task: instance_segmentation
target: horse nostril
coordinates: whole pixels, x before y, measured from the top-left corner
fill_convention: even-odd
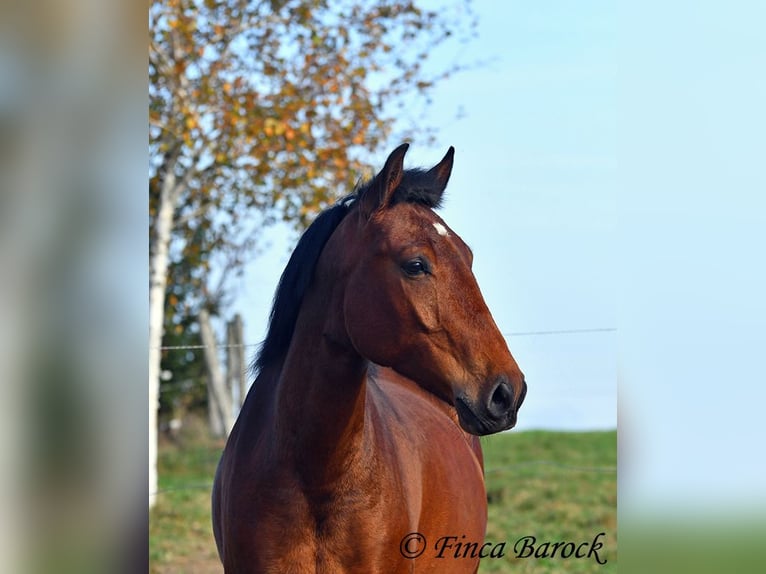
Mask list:
[[[513,394],[511,388],[505,381],[500,381],[496,386],[491,394],[488,409],[490,414],[498,418],[505,415],[509,411],[512,406],[513,400]]]

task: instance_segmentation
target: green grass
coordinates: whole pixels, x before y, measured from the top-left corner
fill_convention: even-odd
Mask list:
[[[222,572],[212,533],[210,510],[210,498],[211,484],[224,442],[209,439],[201,421],[193,421],[190,428],[186,428],[178,442],[163,441],[160,445],[158,465],[159,479],[159,492],[157,504],[150,514],[150,573],[155,574],[202,574]]]
[[[493,542],[506,541],[507,550],[503,559],[484,559],[479,572],[549,573],[616,572],[616,432],[569,433],[530,431],[504,434],[481,439],[484,451],[489,520],[486,539]],[[560,558],[517,558],[512,547],[523,536],[535,536],[538,549],[545,542],[591,542],[601,531],[606,533],[599,540],[605,544],[598,554],[605,565],[600,565],[592,559]]]
[[[570,433],[530,431],[506,433],[482,439],[485,456],[486,481],[489,504],[489,521],[486,540],[495,543],[505,542],[505,557],[482,560],[481,573],[553,573],[616,572],[617,546],[616,517],[616,432]],[[160,446],[160,493],[157,506],[150,515],[150,559],[152,574],[204,574],[221,572],[210,525],[210,486],[223,443],[206,438],[204,430],[198,422],[175,443],[166,442]],[[599,556],[608,562],[603,566],[590,559],[560,558],[515,558],[513,544],[523,536],[536,536],[538,548],[542,542],[590,542],[599,532],[605,532]]]

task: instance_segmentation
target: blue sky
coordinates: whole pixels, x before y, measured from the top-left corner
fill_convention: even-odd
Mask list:
[[[620,120],[618,145],[620,162],[619,361],[621,428],[630,447],[630,500],[636,508],[647,508],[647,499],[666,512],[682,507],[698,513],[714,504],[730,510],[762,511],[766,502],[766,466],[761,425],[766,394],[763,360],[766,324],[766,169],[766,107],[766,45],[763,32],[766,3],[736,1],[727,3],[691,2],[622,6],[620,17]]]
[[[600,6],[575,3],[478,2],[479,37],[466,48],[446,45],[429,64],[441,68],[458,53],[463,62],[482,60],[488,63],[438,84],[425,122],[438,128],[436,148],[413,141],[404,165],[429,166],[439,161],[450,144],[456,147],[455,165],[441,216],[471,246],[475,254],[474,272],[497,323],[504,333],[547,330],[616,327],[615,305],[616,87],[614,13]],[[527,377],[529,391],[516,428],[599,429],[616,427],[616,332],[509,337],[510,349]],[[288,255],[284,231],[275,230],[267,234],[273,246],[250,265],[244,277],[237,305],[244,317],[248,344],[262,340],[273,291]]]

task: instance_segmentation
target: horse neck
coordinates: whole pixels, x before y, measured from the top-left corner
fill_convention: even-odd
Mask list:
[[[348,473],[361,464],[365,448],[365,413],[367,361],[346,345],[339,343],[327,335],[331,324],[337,325],[340,316],[342,296],[337,285],[326,289],[317,289],[307,294],[302,306],[277,387],[277,444],[295,466],[304,484],[319,488],[332,485],[347,478]]]

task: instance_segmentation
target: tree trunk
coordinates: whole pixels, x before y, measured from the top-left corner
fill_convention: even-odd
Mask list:
[[[233,419],[231,394],[226,389],[226,381],[218,358],[217,343],[208,312],[203,308],[199,315],[200,332],[204,349],[203,349],[208,375],[209,418],[211,425],[211,433],[217,437],[224,437],[228,435],[233,425]]]
[[[171,237],[175,199],[177,194],[175,174],[170,169],[163,182],[158,209],[153,231],[154,237],[154,248],[150,256],[149,361],[149,379],[148,383],[149,417],[149,508],[155,505],[158,486],[157,467],[157,442],[158,436],[157,413],[159,406],[159,392],[161,357],[161,347],[163,332],[165,296],[169,258],[169,248]]]

